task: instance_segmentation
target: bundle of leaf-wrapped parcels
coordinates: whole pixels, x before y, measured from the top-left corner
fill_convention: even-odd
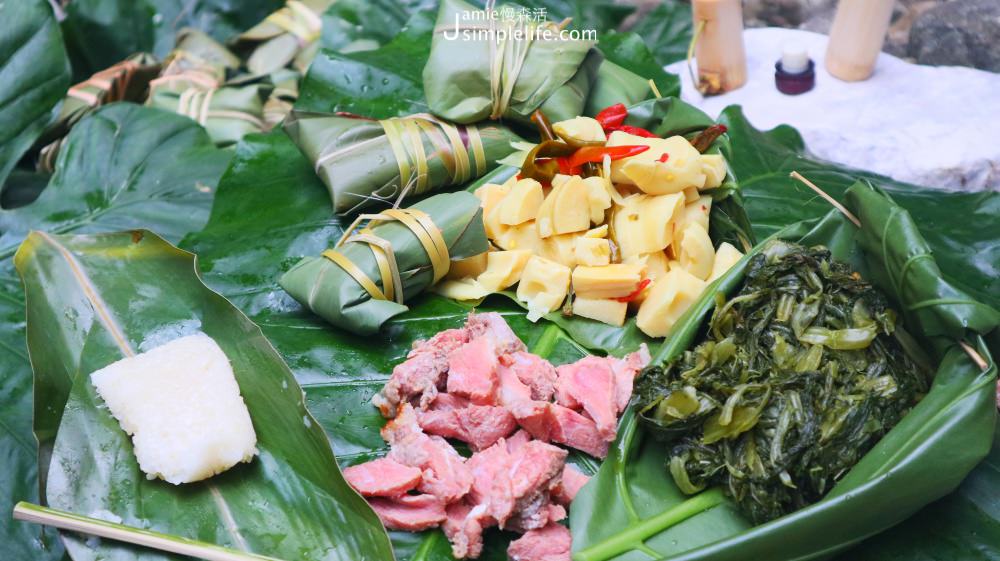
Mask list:
[[[246,68],[254,75],[265,75],[290,66],[300,72],[305,72],[316,53],[322,29],[321,15],[334,0],[288,0],[284,7],[274,12],[257,25],[238,36],[234,43],[234,50],[247,53]]]
[[[390,203],[403,195],[419,195],[447,186],[460,184],[483,175],[516,149],[511,144],[521,139],[501,124],[457,126],[427,114],[378,120],[352,116],[294,112],[286,121],[285,129],[304,154],[313,164],[317,173],[329,190],[335,213],[347,213],[373,203]]]
[[[505,119],[527,122],[533,112],[540,109],[553,121],[568,119],[583,113],[585,103],[603,57],[595,48],[596,41],[570,38],[562,35],[562,25],[551,22],[534,20],[519,14],[514,17],[504,16],[508,12],[503,5],[495,10],[480,10],[462,0],[442,0],[439,10],[430,55],[423,72],[424,89],[431,112],[457,123],[471,123],[489,119]]]
[[[184,28],[178,33],[174,49],[165,57],[163,75],[171,75],[184,73],[190,71],[206,74],[214,81],[220,83],[225,81],[228,74],[236,72],[242,63],[239,57],[223,45],[202,31],[191,28]]]
[[[357,232],[352,225],[338,244],[317,257],[305,257],[280,278],[280,285],[301,304],[336,326],[359,335],[375,334],[385,321],[407,310],[406,301],[444,277],[453,262],[486,252],[488,244],[484,231],[479,200],[469,192],[456,192],[432,196],[406,209],[393,208],[376,215],[361,215],[358,220],[371,220]]]
[[[218,146],[226,146],[234,144],[247,134],[264,131],[269,128],[264,118],[264,105],[272,89],[270,84],[261,80],[245,85],[232,85],[217,87],[204,87],[196,82],[179,75],[174,79],[154,82],[151,86],[151,93],[146,105],[171,111],[189,117],[204,126],[210,137]]]
[[[286,68],[275,71],[270,76],[270,81],[273,87],[263,107],[264,120],[268,128],[272,128],[290,114],[299,94],[299,83],[301,75],[298,71]]]
[[[168,56],[163,74],[150,83],[150,94],[145,104],[187,116],[204,126],[210,137],[217,145],[226,146],[234,144],[247,134],[269,130],[264,114],[265,103],[274,88],[268,76],[256,77],[250,76],[234,79],[228,77],[238,68],[239,59],[220,44],[200,32],[187,31],[181,34],[177,48]]]
[[[59,108],[59,113],[54,123],[50,125],[37,144],[42,146],[37,164],[40,171],[51,172],[63,138],[77,122],[96,108],[109,103],[120,101],[144,101],[151,80],[160,72],[160,63],[151,54],[140,53],[97,73],[86,80],[71,87]]]

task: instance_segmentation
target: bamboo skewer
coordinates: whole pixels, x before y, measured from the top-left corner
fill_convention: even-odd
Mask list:
[[[861,228],[861,223],[859,219],[844,206],[823,190],[796,171],[791,171],[790,176],[806,185],[839,211],[858,228]],[[989,366],[988,362],[970,345],[963,340],[959,340],[958,343],[963,350],[978,367],[983,371],[988,370]]]
[[[802,182],[839,211],[857,227],[861,228],[860,220],[840,203],[827,193],[796,171],[790,173],[791,177]]]
[[[143,546],[163,551],[214,561],[282,561],[275,558],[235,550],[186,538],[128,526],[33,504],[21,501],[13,509],[13,519],[40,524]]]

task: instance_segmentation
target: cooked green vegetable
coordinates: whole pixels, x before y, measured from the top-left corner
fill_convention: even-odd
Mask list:
[[[828,249],[774,241],[750,262],[743,290],[726,302],[721,293],[704,342],[667,365],[650,367],[637,381],[639,415],[652,432],[672,445],[667,466],[681,491],[692,494],[712,485],[721,485],[753,522],[762,523],[820,500],[851,467],[910,410],[928,389],[928,376],[904,352],[900,339],[905,337],[884,297],[845,264],[831,259]]]

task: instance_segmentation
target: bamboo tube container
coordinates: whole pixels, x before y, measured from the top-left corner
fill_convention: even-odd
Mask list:
[[[699,80],[702,86],[706,86],[707,93],[722,93],[736,89],[744,85],[747,80],[747,64],[743,38],[743,16],[741,0],[693,0],[693,22],[696,30],[703,21],[704,26],[697,40],[696,52]]]
[[[840,0],[830,34],[825,63],[827,71],[832,75],[844,81],[860,81],[868,79],[872,74],[887,33],[893,10],[894,0]]]

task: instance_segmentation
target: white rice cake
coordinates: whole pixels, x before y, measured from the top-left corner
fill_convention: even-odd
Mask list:
[[[188,483],[205,479],[222,472],[241,462],[250,462],[257,453],[255,431],[228,358],[215,341],[203,332],[180,338],[146,352],[116,362],[91,374],[90,379],[120,425],[132,437],[136,458],[149,479],[160,478],[174,484]]]

